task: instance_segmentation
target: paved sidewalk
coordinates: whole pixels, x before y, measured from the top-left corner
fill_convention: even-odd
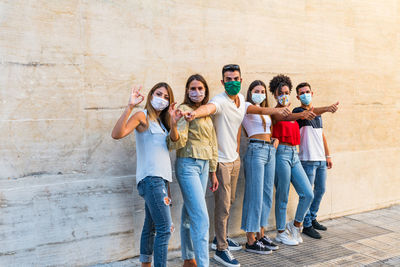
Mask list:
[[[400,266],[400,204],[389,208],[343,217],[331,220],[324,221],[323,224],[328,227],[328,231],[320,231],[323,237],[321,240],[315,240],[303,235],[304,243],[297,246],[292,247],[281,245],[279,250],[269,255],[261,255],[252,253],[248,253],[243,250],[232,253],[240,262],[242,266],[340,266]],[[133,258],[124,261],[98,265],[95,267],[116,267],[141,266],[137,258]],[[174,251],[169,253],[168,267],[182,266],[182,262],[179,251]],[[215,253],[210,250],[210,266],[220,266],[212,257]],[[246,241],[244,235],[235,239],[244,246]],[[275,237],[275,232],[269,232],[270,237]]]

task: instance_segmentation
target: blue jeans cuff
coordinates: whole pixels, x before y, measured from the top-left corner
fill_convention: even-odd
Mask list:
[[[140,254],[140,259],[139,257],[140,262],[152,262],[152,255],[150,255]]]
[[[185,255],[182,253],[182,258],[183,260],[187,260],[194,259],[195,257],[194,252],[186,252]]]

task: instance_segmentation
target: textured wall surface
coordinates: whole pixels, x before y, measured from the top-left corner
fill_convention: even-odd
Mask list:
[[[318,106],[340,101],[340,110],[335,114],[324,115],[324,129],[333,156],[334,168],[328,172],[328,188],[320,210],[320,218],[328,218],[386,206],[400,202],[400,122],[400,0],[371,1],[303,0],[228,1],[131,1],[72,0],[68,1],[24,1],[0,0],[0,266],[23,265],[85,265],[128,258],[138,254],[140,233],[144,214],[144,204],[135,187],[135,145],[133,135],[119,141],[112,140],[109,133],[127,103],[130,89],[133,84],[143,84],[146,92],[158,81],[167,81],[172,87],[179,102],[183,99],[184,85],[188,76],[199,72],[207,78],[213,95],[223,91],[220,84],[221,68],[226,63],[239,63],[242,69],[243,94],[253,79],[270,80],[275,74],[284,73],[291,76],[294,84],[307,80],[315,90],[314,104]],[[179,248],[179,224],[182,201],[177,183],[172,183],[174,203],[172,214],[177,230],[172,236],[170,248]],[[230,222],[230,234],[239,234],[244,179],[241,175]],[[292,218],[298,201],[293,189],[287,215]],[[207,199],[212,220],[213,196],[208,191]],[[299,103],[292,93],[292,107]],[[269,220],[274,227],[273,211]],[[243,138],[242,153],[246,149]]]

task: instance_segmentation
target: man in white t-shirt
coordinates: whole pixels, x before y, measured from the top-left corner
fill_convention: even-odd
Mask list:
[[[242,81],[240,67],[235,64],[224,65],[222,72],[222,78],[221,82],[226,90],[212,98],[210,102],[187,114],[185,116],[188,121],[213,114],[213,121],[216,132],[218,144],[218,165],[216,174],[218,179],[219,185],[218,190],[214,192],[215,199],[214,222],[216,236],[211,247],[217,250],[214,259],[226,266],[240,266],[239,262],[231,255],[230,250],[241,250],[241,245],[231,239],[227,238],[228,220],[230,212],[230,208],[235,199],[236,187],[240,169],[240,160],[239,153],[241,129],[241,124],[246,112],[244,96],[239,93]],[[289,108],[264,108],[260,107],[252,111],[256,114],[272,115],[277,114],[286,115],[290,114]]]

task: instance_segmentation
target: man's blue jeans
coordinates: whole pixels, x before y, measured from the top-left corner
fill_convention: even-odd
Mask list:
[[[167,187],[167,181],[160,177],[148,176],[138,183],[138,188],[139,194],[145,199],[145,218],[141,236],[140,247],[140,262],[151,262],[154,249],[154,267],[163,267],[167,266],[167,258],[168,244],[171,234],[171,229],[172,221],[171,217]]]
[[[272,203],[275,169],[275,157],[276,149],[272,146],[274,145],[257,143],[249,143],[247,151],[244,159],[245,183],[245,188],[242,213],[241,229],[247,232],[259,232],[260,227],[266,227],[268,224],[268,220],[272,204]]]
[[[299,200],[295,216],[295,221],[299,222],[303,222],[306,213],[310,206],[313,199],[313,194],[311,185],[298,157],[297,149],[298,148],[284,145],[279,145],[276,154],[275,185],[276,189],[275,200],[275,206],[276,226],[278,231],[285,230],[286,224],[286,213],[290,184],[291,182],[299,196]]]
[[[209,219],[205,196],[209,172],[209,164],[208,160],[189,158],[177,157],[176,162],[176,176],[181,190],[184,203],[182,208],[181,225],[180,231],[181,235],[181,246],[182,258],[185,260],[195,258],[198,266],[209,266],[209,253],[208,249],[209,235]]]
[[[310,182],[311,186],[314,186],[314,198],[309,209],[306,214],[304,221],[304,227],[310,227],[312,224],[312,220],[316,219],[320,204],[326,188],[326,184],[327,170],[326,161],[300,161],[307,175]]]

